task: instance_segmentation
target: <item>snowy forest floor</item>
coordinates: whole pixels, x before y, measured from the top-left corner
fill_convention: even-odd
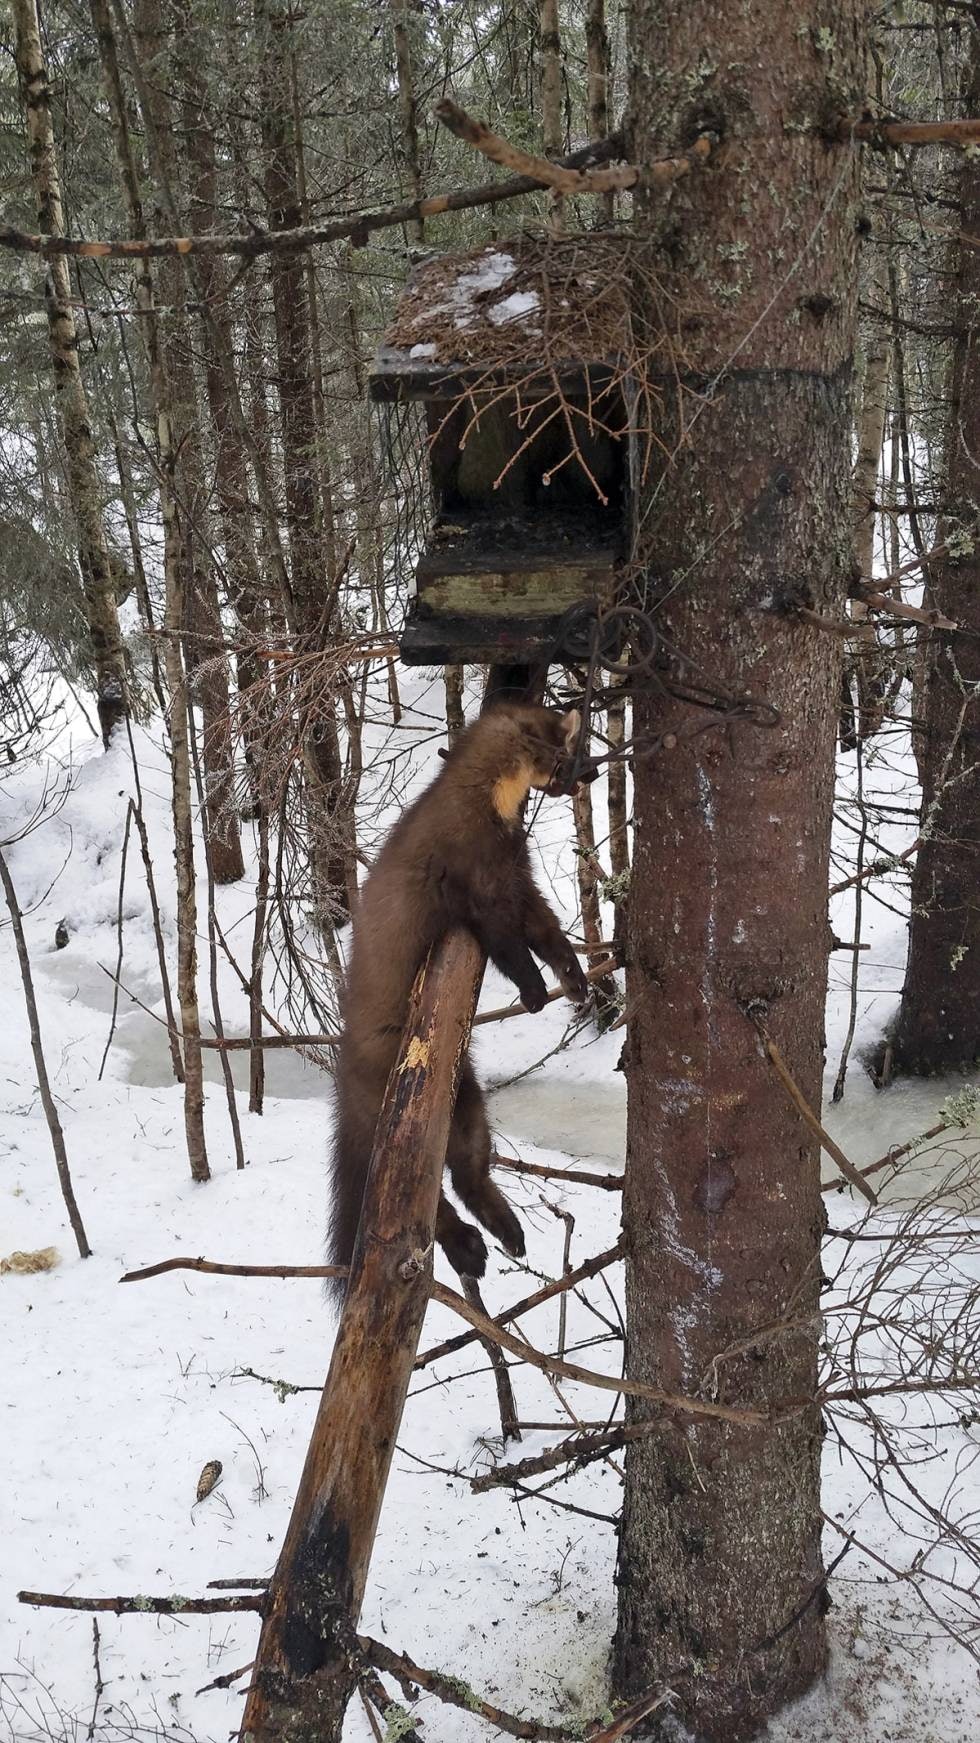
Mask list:
[[[322,1261],[330,1103],[328,1079],[293,1053],[271,1052],[263,1117],[241,1114],[248,1167],[237,1172],[214,1052],[208,1055],[210,1184],[196,1187],[188,1178],[180,1091],[172,1083],[164,1029],[125,997],[103,1077],[97,1076],[109,1026],[123,813],[133,779],[124,739],[105,756],[94,745],[80,755],[63,809],[9,853],[32,953],[45,1045],[93,1258],[76,1259],[35,1085],[10,928],[0,931],[4,999],[0,1041],[0,1253],[56,1245],[61,1263],[47,1274],[2,1276],[4,1520],[0,1581],[0,1739],[169,1738],[216,1743],[238,1727],[241,1692],[200,1688],[251,1659],[259,1626],[254,1615],[98,1618],[103,1693],[95,1726],[92,1616],[19,1607],[19,1587],[84,1595],[205,1593],[209,1581],[269,1574],[284,1534],[334,1330],[319,1283],[176,1274],[120,1289],[123,1271],[181,1253],[234,1261]],[[419,1661],[460,1677],[504,1707],[574,1728],[604,1708],[607,1658],[615,1620],[614,1527],[621,1486],[613,1462],[592,1465],[550,1492],[599,1518],[500,1492],[472,1495],[467,1481],[500,1455],[494,1390],[483,1351],[474,1346],[419,1373],[405,1414],[369,1582],[363,1627]],[[963,1743],[980,1735],[977,1663],[944,1624],[975,1640],[978,1617],[924,1574],[970,1576],[969,1557],[937,1539],[929,1508],[943,1506],[972,1537],[980,1504],[979,1431],[949,1398],[891,1410],[896,1435],[915,1459],[916,1504],[893,1473],[889,1506],[866,1477],[867,1431],[857,1416],[848,1426],[852,1452],[827,1436],[826,1515],[859,1539],[831,1581],[833,1662],[827,1682],[770,1731],[778,1743]],[[571,1013],[564,1005],[479,1031],[475,1053],[503,1150],[568,1167],[623,1168],[626,1106],[618,1037],[582,1032],[556,1053]],[[857,1054],[880,1033],[897,1000],[905,955],[899,874],[877,886],[889,905],[866,895],[857,1034],[844,1100],[825,1118],[858,1166],[933,1125],[954,1085],[930,1081],[875,1093]],[[560,1270],[564,1226],[552,1207],[573,1212],[572,1264],[611,1245],[618,1234],[618,1194],[508,1175],[503,1180],[529,1232],[527,1265],[493,1255],[484,1293],[493,1312]],[[932,1144],[892,1177],[863,1232],[888,1232],[909,1202],[960,1170],[937,1200],[959,1204],[961,1228],[980,1204],[966,1180],[978,1139],[969,1133]],[[139,858],[130,847],[122,982],[159,1013],[159,981]],[[568,1348],[587,1364],[619,1372],[618,1311],[599,1278],[568,1309]],[[521,1418],[557,1424],[602,1416],[604,1397],[517,1366],[512,1373]],[[158,741],[136,737],[168,927],[174,918],[166,765]],[[573,864],[566,807],[552,802],[535,828],[548,888],[571,920]],[[44,771],[24,768],[0,787],[0,836],[9,837],[37,806]],[[468,1743],[487,1732],[482,1721],[423,1696],[417,1710],[433,1743]],[[848,1018],[850,956],[831,959],[827,1103]],[[841,1298],[880,1245],[829,1240],[826,1267]],[[219,892],[219,919],[247,958],[253,891],[249,881]],[[907,1266],[898,1282],[912,1315],[929,1313],[938,1269],[931,1251],[928,1266]],[[245,1001],[227,968],[220,984],[228,1033],[247,1032]],[[538,1348],[555,1348],[557,1308],[550,1305],[522,1323]],[[863,1207],[844,1191],[827,1196],[832,1226],[856,1226]],[[195,1505],[197,1476],[212,1458],[224,1466],[218,1488]],[[426,1318],[425,1345],[460,1328],[436,1306]],[[853,900],[835,905],[834,931],[853,937]],[[956,1255],[958,1277],[980,1276],[980,1220],[975,1255]],[[489,973],[482,1003],[508,1003],[508,988]],[[527,1432],[520,1455],[552,1445],[553,1433]],[[355,1703],[347,1734],[361,1743],[371,1735]],[[888,1370],[888,1351],[863,1345],[869,1368]],[[245,1371],[305,1388],[282,1395]],[[878,780],[908,795],[907,770]],[[893,852],[912,839],[901,826],[886,834]],[[69,945],[55,950],[55,925],[66,917]],[[416,757],[412,780],[427,779],[433,761]],[[853,837],[838,837],[843,877]],[[828,1561],[843,1540],[828,1526]]]

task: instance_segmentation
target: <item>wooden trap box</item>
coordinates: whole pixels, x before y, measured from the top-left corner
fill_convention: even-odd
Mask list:
[[[370,371],[370,395],[379,402],[420,401],[424,406],[432,513],[401,643],[402,658],[414,664],[535,660],[553,649],[571,608],[612,603],[622,553],[627,483],[624,396],[618,357],[624,351],[625,303],[611,285],[596,243],[524,240],[428,261],[414,272]]]

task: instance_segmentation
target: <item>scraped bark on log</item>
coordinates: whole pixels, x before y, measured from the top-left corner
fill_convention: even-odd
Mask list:
[[[357,1676],[356,1626],[385,1487],[429,1294],[434,1226],[452,1110],[483,971],[483,957],[472,935],[455,930],[436,948],[417,977],[398,1061],[391,1075],[379,1120],[360,1226],[340,1328],[285,1543],[270,1587],[255,1669],[242,1724],[240,1743],[339,1743],[344,1713]]]

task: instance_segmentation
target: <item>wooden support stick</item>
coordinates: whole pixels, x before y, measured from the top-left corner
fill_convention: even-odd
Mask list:
[[[876,876],[881,875],[907,861],[916,853],[921,844],[921,838],[917,838],[910,846],[898,854],[875,859],[869,866],[830,887],[829,894],[832,898],[859,883],[866,881]]]
[[[495,1167],[502,1167],[525,1175],[551,1180],[562,1180],[612,1191],[623,1191],[623,1176],[610,1173],[605,1174],[573,1169],[566,1169],[528,1162],[519,1158],[511,1158],[494,1153],[491,1164]]]
[[[826,1130],[808,1103],[791,1075],[780,1051],[759,1019],[753,1019],[766,1056],[791,1100],[805,1122],[846,1178],[873,1206],[877,1204],[877,1196],[858,1170]]]
[[[785,1406],[765,1412],[753,1408],[729,1406],[692,1396],[672,1393],[641,1381],[615,1377],[550,1356],[502,1328],[500,1324],[480,1312],[455,1291],[434,1280],[430,1284],[431,1298],[452,1309],[486,1339],[491,1339],[522,1361],[546,1373],[607,1391],[645,1399],[669,1412],[710,1418],[742,1426],[769,1427],[807,1407],[808,1401],[791,1401]]]
[[[497,165],[550,187],[560,194],[608,192],[632,188],[642,180],[644,186],[663,187],[689,174],[696,164],[707,160],[715,142],[713,136],[707,133],[699,135],[689,152],[675,158],[659,160],[642,172],[630,164],[617,168],[581,171],[563,167],[556,161],[529,154],[494,132],[450,99],[444,98],[434,106],[433,115],[450,131]]]
[[[878,589],[861,587],[851,595],[873,610],[923,624],[933,629],[956,631],[961,627],[957,621],[931,608],[918,607],[906,602],[899,597],[884,593]]]
[[[261,1610],[264,1599],[259,1595],[240,1595],[221,1598],[186,1598],[179,1596],[153,1596],[143,1595],[87,1598],[82,1596],[46,1593],[23,1590],[17,1593],[19,1602],[29,1606],[115,1614],[154,1614],[158,1615],[211,1614]]]
[[[904,145],[919,148],[935,144],[950,144],[964,146],[980,142],[980,119],[968,118],[957,120],[927,122],[863,119],[857,122],[843,120],[840,129],[840,137],[866,142],[882,148]]]
[[[619,1241],[614,1247],[592,1257],[566,1276],[553,1281],[515,1304],[497,1316],[494,1324],[503,1325],[541,1305],[593,1276],[623,1256],[623,1244]],[[476,1341],[477,1333],[472,1330],[457,1335],[427,1350],[416,1358],[415,1367],[421,1369],[440,1359],[459,1350]]]
[[[552,1725],[514,1715],[482,1698],[459,1678],[421,1666],[404,1654],[396,1653],[383,1642],[361,1635],[357,1643],[366,1660],[376,1668],[396,1678],[404,1690],[423,1688],[445,1702],[479,1714],[496,1729],[528,1743],[567,1743],[574,1729],[568,1725]],[[589,1743],[610,1743],[630,1730],[644,1718],[674,1698],[668,1690],[659,1689],[646,1692],[639,1700],[624,1708],[605,1727],[597,1720],[578,1734]]]
[[[347,1275],[347,1267],[334,1265],[256,1264],[248,1265],[211,1261],[204,1258],[178,1256],[125,1274],[118,1280],[122,1283],[144,1281],[172,1271],[187,1270],[212,1274],[235,1276],[245,1275],[285,1279],[302,1278],[326,1279],[332,1277],[341,1278]]]
[[[894,1166],[903,1158],[919,1146],[930,1141],[945,1132],[951,1129],[948,1121],[943,1120],[904,1144],[893,1147],[875,1162],[859,1171],[864,1179],[885,1169]],[[835,1179],[822,1185],[821,1192],[828,1193],[837,1190],[841,1183]],[[840,1231],[830,1231],[836,1235]]]
[[[482,1337],[481,1341],[487,1353],[493,1373],[500,1417],[502,1439],[504,1444],[509,1440],[522,1441],[510,1372],[503,1352],[495,1342]],[[483,1313],[488,1314],[476,1278],[465,1277],[461,1279],[465,1297],[469,1303]]]
[[[474,1020],[474,1027],[526,1014],[526,1006],[521,1002],[515,1002],[510,1005],[479,1013]],[[616,957],[611,956],[585,970],[585,977],[591,984],[616,971],[620,965]],[[546,999],[547,1003],[556,1001],[564,996],[560,986],[549,989]]]
[[[433,1235],[451,1116],[483,971],[483,957],[473,936],[456,929],[437,947],[416,978],[399,1056],[390,1078],[379,1118],[346,1300],[307,1458],[283,1548],[267,1595],[264,1621],[241,1728],[241,1743],[279,1743],[284,1736],[317,1738],[318,1743],[339,1743],[344,1713],[357,1679],[356,1627],[381,1506],[430,1289]]]
[[[516,198],[541,189],[539,179],[521,175],[471,188],[448,191],[398,204],[387,209],[362,211],[320,224],[279,231],[253,230],[248,233],[100,240],[27,233],[7,224],[0,224],[0,248],[36,253],[48,258],[61,254],[79,257],[131,259],[182,256],[190,254],[228,255],[251,259],[269,253],[288,253],[315,248],[332,241],[349,238],[362,247],[370,233],[455,211]],[[607,161],[622,154],[622,135],[616,134],[584,146],[560,162],[566,169]],[[385,657],[398,650],[395,642],[385,642],[357,657]],[[273,650],[271,657],[292,657]],[[650,166],[655,179],[658,165]]]

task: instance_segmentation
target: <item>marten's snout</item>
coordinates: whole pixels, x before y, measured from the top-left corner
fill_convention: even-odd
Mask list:
[[[592,758],[588,758],[578,767],[570,760],[559,763],[547,788],[549,796],[572,796],[584,785],[591,784],[598,776],[599,768]]]

